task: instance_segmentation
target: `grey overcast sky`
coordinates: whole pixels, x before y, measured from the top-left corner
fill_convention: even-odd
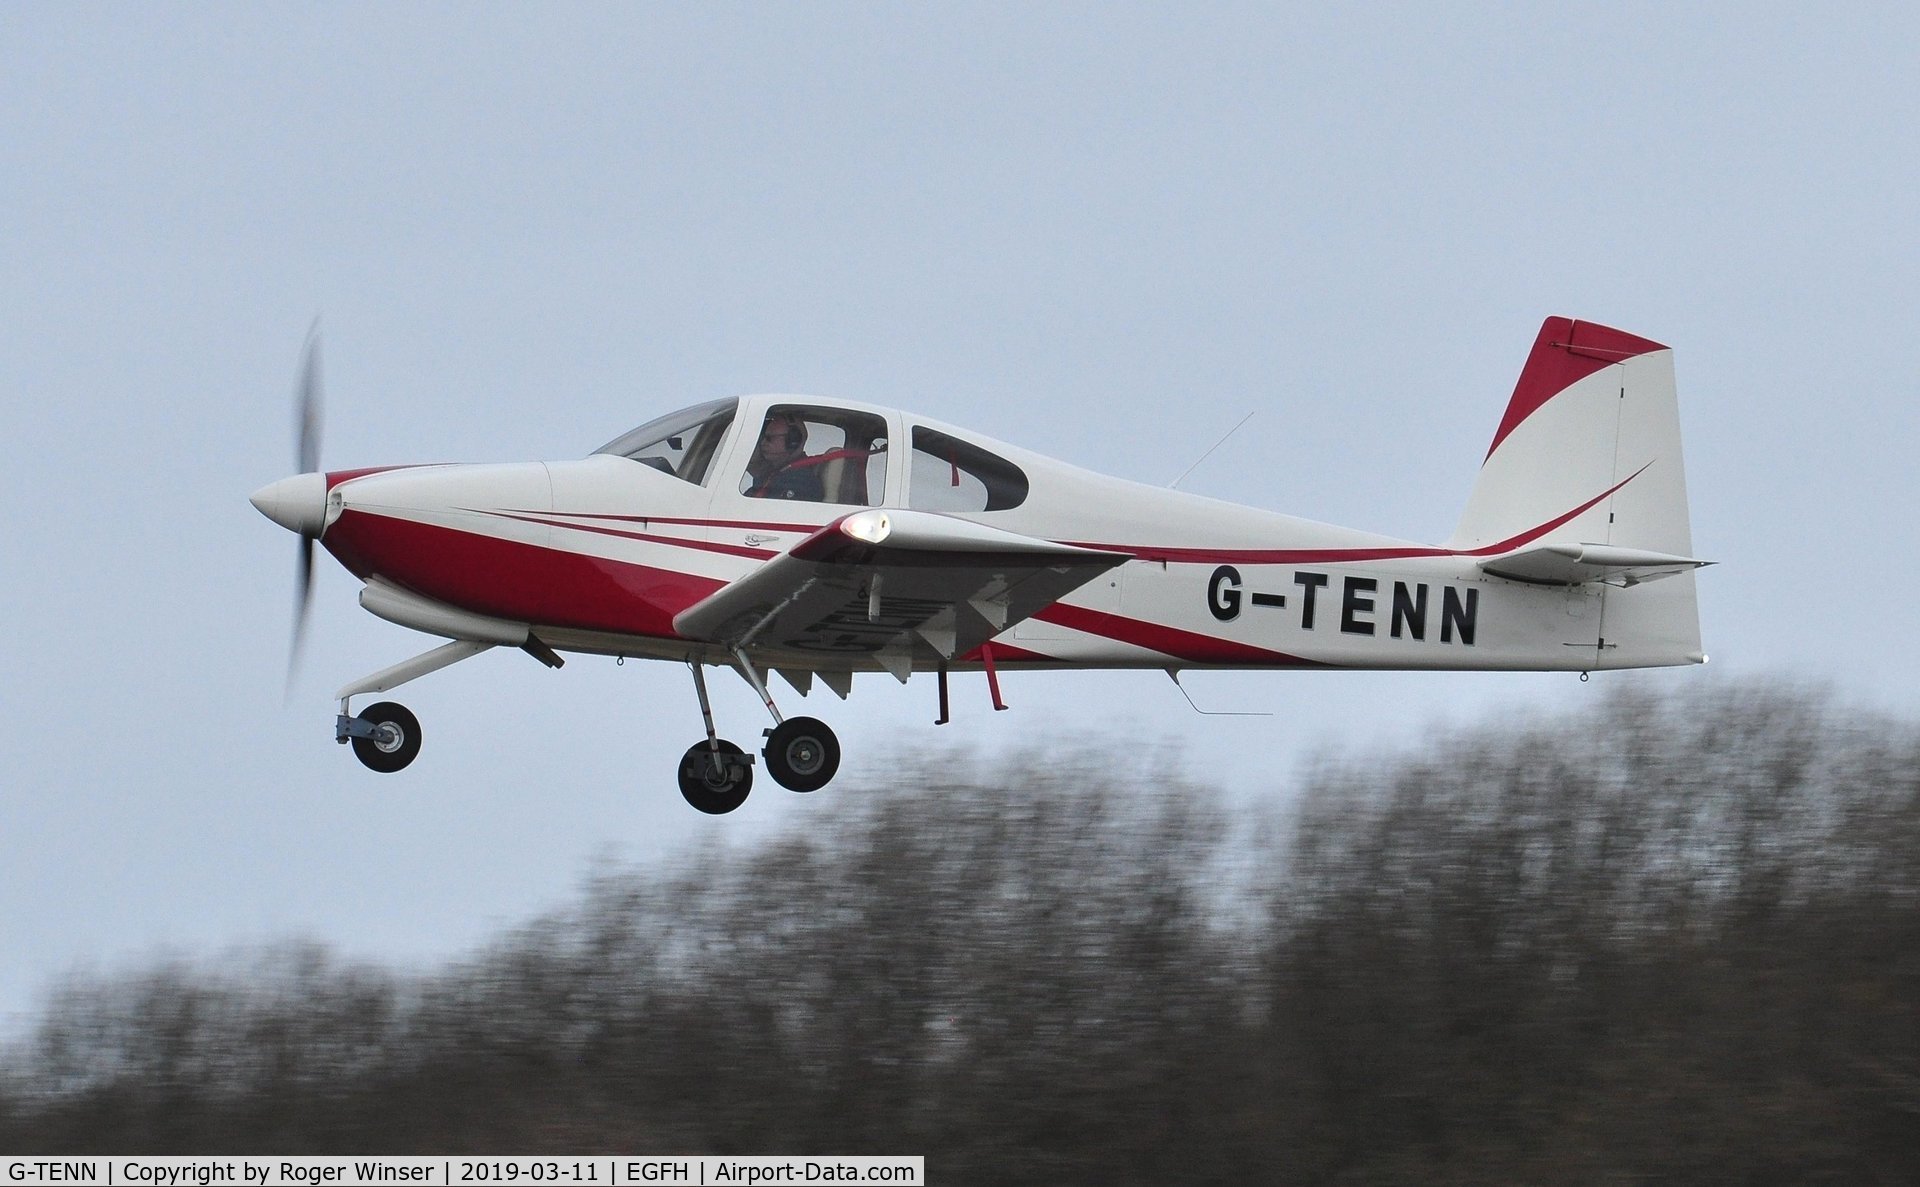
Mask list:
[[[957,684],[958,723],[935,731],[933,684],[863,676],[850,703],[806,701],[840,731],[849,759],[834,787],[808,798],[765,787],[731,818],[701,818],[673,790],[672,762],[701,729],[685,670],[579,657],[558,673],[498,651],[403,690],[424,724],[425,752],[403,776],[374,777],[331,742],[332,690],[432,644],[359,610],[353,580],[323,555],[306,667],[282,704],[295,542],[247,505],[251,490],[292,470],[289,393],[307,323],[325,315],[328,465],[577,457],[642,420],[697,400],[764,390],[816,392],[909,407],[1103,471],[1166,483],[1251,410],[1258,414],[1182,485],[1203,493],[1428,542],[1448,535],[1539,321],[1551,313],[1601,321],[1675,346],[1698,552],[1721,561],[1699,584],[1710,668],[1639,676],[1666,685],[1776,672],[1830,681],[1861,702],[1912,714],[1920,704],[1913,539],[1920,44],[1912,5],[680,5],[16,4],[0,8],[0,548],[5,710],[0,715],[0,1022],[16,1025],[64,972],[301,934],[380,960],[432,961],[565,897],[596,859],[662,861],[687,848],[827,820],[905,750],[941,744],[990,755],[1073,733],[1126,752],[1167,741],[1241,802],[1282,793],[1319,749],[1415,745],[1441,723],[1579,704],[1623,677],[1346,674],[1196,674],[1188,683],[1203,707],[1271,710],[1272,718],[1198,717],[1159,673],[1010,675],[1011,713],[990,713],[977,677]],[[762,712],[737,679],[715,682],[724,732],[755,740]]]

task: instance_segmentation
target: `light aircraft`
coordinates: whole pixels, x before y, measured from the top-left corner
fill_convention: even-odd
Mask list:
[[[1451,538],[1434,546],[1369,534],[1091,472],[906,411],[811,396],[765,395],[705,402],[652,420],[581,459],[545,463],[425,465],[322,471],[318,467],[320,391],[317,337],[310,333],[296,396],[300,472],[256,491],[252,504],[301,538],[296,656],[311,590],[315,540],[364,584],[358,599],[375,616],[451,641],[340,689],[335,734],[373,771],[400,771],[419,753],[421,726],[404,706],[382,701],[354,715],[350,704],[496,647],[515,647],[556,669],[564,652],[671,660],[689,666],[707,733],[679,761],[678,786],[691,806],[716,815],[738,808],[752,787],[754,758],[716,733],[703,669],[730,666],[754,688],[774,720],[760,753],[774,781],[800,793],[823,787],[839,767],[839,742],[821,720],[783,716],[767,686],[774,672],[803,697],[816,680],[845,699],[855,672],[936,673],[941,724],[948,719],[948,672],[983,671],[996,710],[1001,669],[1291,669],[1599,670],[1702,663],[1689,518],[1670,349],[1617,329],[1556,317],[1542,325]]]

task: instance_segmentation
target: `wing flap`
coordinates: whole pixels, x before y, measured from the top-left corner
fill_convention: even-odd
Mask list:
[[[1478,566],[1490,575],[1530,583],[1568,586],[1597,583],[1628,587],[1708,566],[1714,562],[1650,551],[1594,544],[1553,544],[1482,561]]]
[[[837,667],[850,657],[865,657],[895,673],[922,649],[943,660],[960,657],[1127,559],[1126,555],[1064,545],[938,514],[903,510],[870,510],[843,517],[675,617],[675,630],[684,636],[736,648],[752,647],[836,657]]]

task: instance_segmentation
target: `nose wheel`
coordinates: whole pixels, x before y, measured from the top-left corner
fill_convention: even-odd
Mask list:
[[[399,703],[379,702],[352,719],[344,719],[345,740],[350,740],[356,758],[368,768],[381,773],[397,772],[410,764],[418,754],[421,746],[421,729],[416,716]]]

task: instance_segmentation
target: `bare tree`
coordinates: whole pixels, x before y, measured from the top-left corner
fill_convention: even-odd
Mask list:
[[[1096,739],[990,765],[937,754],[883,784],[849,788],[831,831],[691,854],[664,870],[596,867],[573,902],[430,975],[410,977],[343,962],[311,943],[70,983],[50,1000],[33,1038],[0,1058],[0,1147],[11,1150],[924,1152],[943,1181],[974,1183],[1344,1182],[1909,1182],[1920,1178],[1920,745],[1914,725],[1864,714],[1821,690],[1744,683],[1668,695],[1633,685],[1581,712],[1453,732],[1410,754],[1357,756],[1308,770],[1276,828],[1240,829],[1219,801],[1178,778],[1179,756],[1148,753],[1118,764]]]

